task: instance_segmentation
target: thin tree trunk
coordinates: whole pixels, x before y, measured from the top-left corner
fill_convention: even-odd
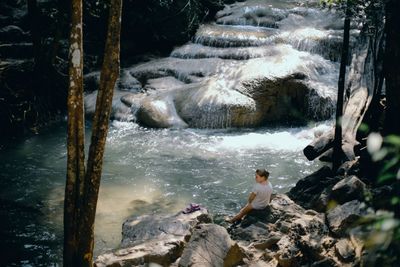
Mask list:
[[[350,5],[350,1],[348,0],[346,6],[346,12],[344,26],[344,33],[342,51],[340,69],[338,85],[338,94],[336,112],[336,117],[335,136],[333,149],[333,170],[336,171],[342,163],[342,157],[343,153],[342,148],[342,128],[341,121],[343,114],[344,91],[346,70],[349,48],[350,26],[351,9]]]
[[[386,51],[384,69],[385,67],[386,91],[387,106],[384,130],[385,134],[395,134],[400,135],[400,58],[400,33],[399,29],[400,21],[400,0],[389,0],[386,6]]]
[[[94,230],[94,226],[97,202],[102,170],[103,157],[107,134],[110,115],[111,111],[113,94],[116,81],[119,76],[120,56],[120,40],[122,0],[111,0],[107,38],[106,42],[105,53],[100,79],[100,84],[96,104],[96,108],[94,117],[91,141],[85,178],[84,194],[85,196],[80,217],[80,230],[79,253],[82,257],[79,266],[92,266],[93,262]]]
[[[82,33],[82,0],[72,0],[72,18],[70,38],[70,42],[69,59],[70,63],[69,70],[69,88],[67,104],[68,112],[67,169],[67,177],[65,193],[64,212],[64,266],[79,266],[77,261],[78,255],[78,229],[79,217],[83,187],[83,182],[85,171],[84,160],[84,115],[83,92],[83,56]]]

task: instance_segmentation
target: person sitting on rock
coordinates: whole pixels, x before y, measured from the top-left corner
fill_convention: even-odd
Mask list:
[[[268,180],[269,176],[269,172],[264,169],[257,169],[255,173],[255,179],[256,183],[253,188],[248,198],[248,202],[245,207],[242,208],[239,213],[232,218],[226,220],[227,222],[234,223],[238,222],[246,215],[250,212],[254,210],[261,210],[265,209],[268,205],[270,201],[272,193],[272,185]]]

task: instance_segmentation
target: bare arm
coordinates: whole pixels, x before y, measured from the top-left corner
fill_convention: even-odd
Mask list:
[[[248,202],[249,204],[253,201],[256,196],[257,195],[253,192],[251,192],[248,198]]]

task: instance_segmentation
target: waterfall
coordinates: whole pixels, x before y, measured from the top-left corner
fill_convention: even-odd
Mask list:
[[[248,0],[227,5],[217,13],[215,21],[200,26],[190,42],[173,50],[169,57],[156,59],[134,65],[123,70],[113,103],[115,118],[136,121],[141,124],[153,127],[183,127],[206,128],[255,127],[275,123],[302,120],[327,120],[333,115],[341,45],[342,17],[333,11],[320,9],[316,2],[310,1],[308,8],[294,1],[270,1]],[[91,112],[91,95],[87,95],[87,113]],[[352,37],[358,34],[358,28],[353,24]],[[159,109],[157,103],[165,105],[166,109]],[[130,91],[130,87],[138,89]]]

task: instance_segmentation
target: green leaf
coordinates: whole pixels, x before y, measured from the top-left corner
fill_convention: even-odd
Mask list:
[[[359,126],[358,130],[362,132],[367,133],[369,130],[369,126],[367,124],[363,123]]]
[[[400,158],[396,157],[394,157],[385,164],[384,163],[384,167],[381,169],[380,174],[384,174],[385,173],[392,168],[399,162]],[[395,177],[395,174],[394,175]]]
[[[391,173],[387,173],[387,174],[382,175],[378,177],[378,182],[381,183],[382,183],[388,180],[394,179],[396,177],[395,174]]]
[[[393,197],[391,200],[391,204],[394,205],[396,205],[400,203],[400,198],[398,197]]]
[[[400,136],[394,135],[390,135],[386,137],[385,140],[387,142],[396,146],[399,146],[400,148]]]

